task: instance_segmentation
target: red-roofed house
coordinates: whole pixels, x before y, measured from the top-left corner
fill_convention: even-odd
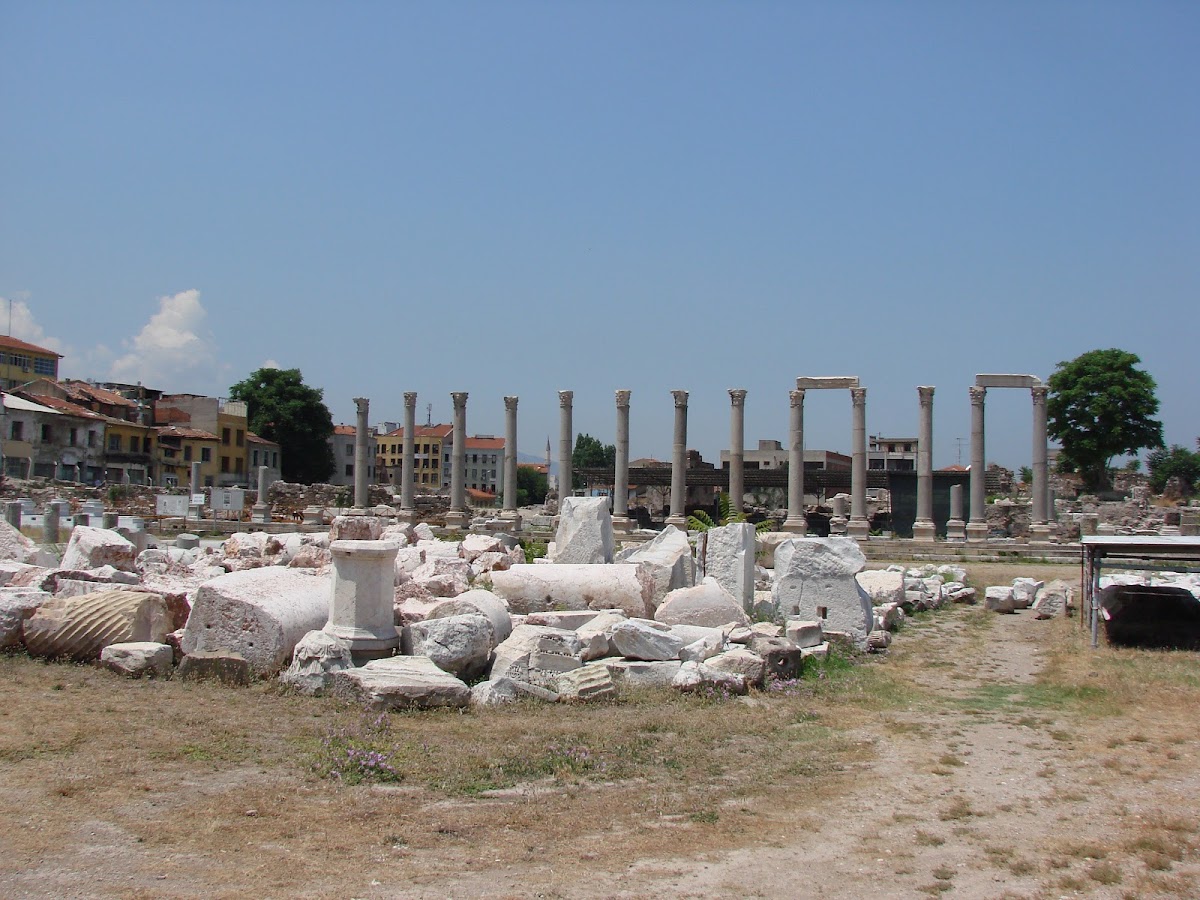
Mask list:
[[[334,433],[329,439],[334,458],[334,470],[327,483],[344,486],[353,486],[354,482],[356,427],[352,425],[339,424],[334,426]],[[377,452],[375,428],[368,429],[367,441],[368,483],[375,483],[376,461]]]
[[[0,338],[0,388],[11,389],[40,377],[58,378],[58,363],[62,356],[53,351],[3,334]]]

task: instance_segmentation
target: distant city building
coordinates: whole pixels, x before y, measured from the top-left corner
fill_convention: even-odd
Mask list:
[[[328,439],[334,454],[334,470],[328,481],[329,485],[354,486],[356,431],[356,426],[340,424],[334,426],[334,434]],[[377,438],[374,429],[369,429],[367,437],[368,483],[375,483],[377,451]]]
[[[868,468],[872,470],[893,471],[913,471],[916,467],[918,441],[917,437],[888,437],[871,435],[869,439],[868,452]]]
[[[743,451],[744,470],[767,470],[786,469],[789,453],[778,440],[758,440],[757,449]],[[806,449],[804,453],[804,471],[850,471],[852,467],[852,457],[828,450]],[[729,470],[730,454],[728,450],[721,450],[720,457],[722,469]]]
[[[63,357],[54,351],[5,335],[0,337],[0,388],[12,389],[41,377],[57,379],[59,361]]]

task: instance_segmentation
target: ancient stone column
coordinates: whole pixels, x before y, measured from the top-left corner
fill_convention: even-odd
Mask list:
[[[368,504],[368,440],[369,398],[354,398],[357,414],[355,438],[354,505],[357,510],[364,510]]]
[[[52,501],[45,506],[43,514],[43,544],[57,544],[60,540],[60,522],[59,507],[57,503]]]
[[[102,514],[102,527],[109,530],[117,529],[119,522],[119,516],[117,512],[109,512],[107,511]]]
[[[947,541],[966,541],[966,530],[963,518],[963,492],[961,484],[955,484],[950,487],[950,517],[947,523]]]
[[[1048,385],[1034,385],[1031,390],[1033,418],[1032,437],[1032,470],[1033,474],[1030,540],[1036,542],[1049,542],[1051,530],[1047,523],[1048,472],[1047,465],[1047,403]]]
[[[731,426],[729,484],[730,504],[733,512],[740,513],[744,511],[744,405],[747,391],[743,389],[728,389],[731,402]]]
[[[689,393],[684,390],[672,390],[675,408],[671,484],[670,514],[665,523],[686,529],[686,473],[687,457],[686,453],[687,433],[687,408]]]
[[[188,518],[198,520],[202,517],[203,511],[203,503],[194,502],[194,498],[203,492],[201,469],[201,464],[198,460],[191,463],[191,479],[188,512]]]
[[[361,665],[370,660],[393,655],[399,645],[399,636],[394,623],[394,568],[399,544],[390,541],[338,540],[330,543],[333,571],[329,618],[324,630],[347,646],[356,665]]]
[[[966,527],[967,539],[971,541],[986,541],[988,532],[986,521],[985,404],[986,388],[971,385],[969,389],[971,408],[971,452],[970,475],[970,518]]]
[[[616,411],[616,437],[613,498],[613,529],[619,531],[628,531],[631,527],[631,521],[628,516],[629,458],[629,415],[631,391],[618,389],[615,393]]]
[[[573,390],[560,390],[558,393],[560,405],[560,432],[557,488],[559,508],[561,511],[563,499],[572,495],[573,487],[572,457],[574,440],[572,416],[573,404]]]
[[[20,531],[23,512],[23,504],[19,501],[10,501],[5,504],[5,518],[8,524],[17,530]]]
[[[867,447],[866,428],[866,388],[850,388],[852,403],[852,468],[851,513],[847,530],[848,536],[863,540],[869,536],[870,526],[866,513]]]
[[[936,533],[933,517],[933,483],[932,470],[933,418],[932,407],[935,388],[931,386],[918,386],[919,400],[919,431],[917,453],[917,508],[913,531],[913,540],[930,542],[935,540]]]
[[[803,418],[805,395],[805,389],[796,389],[789,392],[790,408],[788,474],[787,517],[780,530],[801,535],[806,534],[806,517],[804,499],[804,453]]]
[[[452,392],[453,412],[453,426],[451,472],[451,507],[446,517],[447,525],[454,528],[462,528],[467,522],[469,515],[467,506],[465,489],[466,439],[466,405],[468,392]]]
[[[417,399],[417,392],[404,392],[404,434],[402,444],[401,504],[400,519],[411,523],[417,519],[414,504],[415,458],[415,415]]]
[[[834,535],[845,535],[847,528],[847,512],[848,514],[846,494],[835,494],[830,500],[832,513],[830,521],[830,533]]]
[[[518,437],[517,430],[518,396],[505,396],[506,424],[504,458],[502,516],[508,519],[518,519],[517,506],[517,441]]]
[[[267,493],[268,489],[267,476],[270,467],[264,466],[259,466],[257,476],[257,500],[251,510],[251,521],[258,524],[265,524],[271,521],[270,505],[267,501]]]

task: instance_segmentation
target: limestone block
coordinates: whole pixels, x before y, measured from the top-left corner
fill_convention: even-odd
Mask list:
[[[560,505],[558,530],[555,539],[556,550],[553,562],[560,564],[600,564],[613,562],[613,538],[611,518],[607,497],[572,497],[564,497]]]
[[[1063,615],[1074,605],[1075,589],[1066,582],[1057,579],[1043,585],[1038,590],[1032,606],[1036,619],[1048,619]]]
[[[473,561],[483,554],[488,553],[497,553],[506,554],[507,549],[497,535],[485,534],[477,534],[473,533],[465,536],[460,546],[460,553],[463,559],[469,562]]]
[[[266,550],[269,538],[266,532],[258,531],[256,532],[239,532],[232,535],[221,544],[221,552],[228,559],[260,559],[267,555]]]
[[[790,679],[799,677],[802,667],[802,654],[800,648],[785,638],[754,635],[746,646],[751,651],[764,659],[768,675],[782,679]]]
[[[38,574],[46,571],[45,567],[26,564],[11,560],[0,560],[0,586],[31,586]]]
[[[667,595],[655,612],[654,620],[671,625],[681,624],[715,628],[728,624],[746,624],[748,620],[743,610],[743,604],[712,576],[707,576],[697,586],[677,589]]]
[[[287,664],[297,643],[310,631],[322,629],[328,619],[332,589],[331,578],[314,576],[303,569],[269,567],[227,574],[202,584],[197,591],[184,632],[182,647],[187,656],[202,651],[224,651],[242,654],[256,675],[271,675]]]
[[[495,551],[480,554],[471,561],[470,566],[471,577],[476,578],[482,575],[498,570],[507,570],[514,564],[513,559],[508,551],[503,552]]]
[[[32,564],[38,561],[39,554],[37,544],[6,521],[0,520],[0,560],[9,560],[21,563]]]
[[[751,632],[757,634],[765,635],[771,637],[777,637],[783,635],[784,631],[784,627],[770,622],[754,622],[749,625]]]
[[[579,659],[582,649],[582,644],[578,636],[572,631],[541,626],[523,624],[515,627],[509,637],[496,647],[490,678],[508,677],[516,681],[531,681],[531,655],[535,653]]]
[[[323,547],[315,545],[304,545],[287,561],[287,567],[295,569],[306,569],[313,570],[326,568],[332,564],[331,552],[328,547]]]
[[[441,618],[454,615],[473,614],[483,615],[492,623],[494,645],[509,637],[513,629],[512,618],[504,601],[490,591],[475,588],[452,598],[438,601],[426,614],[425,619]]]
[[[739,673],[719,670],[700,662],[683,662],[671,685],[682,693],[694,693],[709,690],[736,695],[743,695],[747,693],[747,685],[745,677]]]
[[[616,697],[617,691],[613,676],[605,664],[601,662],[595,662],[562,674],[556,680],[556,691],[559,696],[559,700],[592,701],[611,699]]]
[[[821,620],[825,629],[847,632],[858,646],[865,646],[866,636],[873,626],[871,601],[854,576],[865,566],[865,558],[854,539],[838,537],[825,538],[793,538],[780,544],[776,551],[773,599],[780,613],[786,617]]]
[[[353,516],[342,515],[334,517],[330,531],[330,541],[345,540],[369,540],[373,541],[381,539],[385,523],[383,519],[373,516],[351,515]]]
[[[422,522],[417,524],[413,528],[413,534],[418,541],[429,541],[436,540],[436,535],[431,526],[426,523]]]
[[[486,673],[490,664],[492,649],[495,644],[493,626],[488,618],[476,612],[427,619],[404,627],[402,650],[409,655],[428,657],[441,669],[465,680],[472,680]]]
[[[765,660],[757,654],[745,648],[736,648],[716,655],[704,661],[710,667],[721,671],[741,674],[745,679],[747,684],[753,686],[761,686],[765,679],[767,669]]]
[[[291,665],[280,675],[280,681],[293,686],[303,693],[313,696],[331,687],[333,673],[353,667],[350,653],[346,646],[335,637],[322,630],[313,630],[304,635],[294,648]]]
[[[470,706],[475,707],[487,707],[500,705],[513,702],[519,697],[516,685],[510,678],[497,678],[475,684],[471,689]]]
[[[952,581],[964,584],[967,578],[967,573],[965,569],[959,566],[949,565],[941,565],[936,568],[936,573],[945,577],[948,581]]]
[[[247,686],[253,678],[250,663],[238,653],[222,651],[198,651],[183,657],[176,672],[176,678],[185,681],[196,681],[215,680],[227,686]]]
[[[101,650],[100,661],[102,666],[127,677],[137,678],[148,675],[160,678],[169,677],[173,668],[173,650],[169,644],[154,642],[128,642],[109,645]]]
[[[0,649],[19,646],[22,641],[22,629],[24,622],[35,614],[39,607],[52,598],[51,593],[35,588],[17,588],[5,587],[0,590]]]
[[[883,652],[890,646],[891,638],[890,632],[883,630],[876,630],[869,633],[866,647],[867,651],[873,653]]]
[[[539,700],[544,702],[553,703],[558,701],[558,694],[553,690],[539,685],[524,681],[517,680],[513,682],[519,695],[523,697]]]
[[[200,545],[200,539],[198,535],[190,533],[181,533],[175,536],[174,545],[180,549],[197,549]]]
[[[680,659],[685,660],[693,659],[702,661],[723,651],[726,647],[728,631],[726,628],[711,628],[688,625],[671,625],[670,633],[681,639],[686,644],[680,652]]]
[[[166,635],[175,628],[174,619],[165,599],[158,594],[124,590],[104,590],[75,597],[51,599],[43,603],[33,615],[24,622],[23,639],[27,650],[34,656],[63,657],[84,661],[97,660],[103,648],[111,644],[138,641],[165,642]]]
[[[1014,579],[1012,585],[1014,606],[1018,609],[1025,609],[1031,606],[1036,598],[1037,592],[1045,583],[1032,578],[1020,577]]]
[[[670,591],[695,584],[695,565],[690,544],[686,533],[669,524],[652,540],[643,544],[633,546],[619,555],[619,561],[642,565],[645,576],[652,582],[650,605],[655,608]]]
[[[686,643],[680,637],[655,627],[653,623],[643,619],[631,619],[613,626],[611,642],[614,648],[625,658],[647,661],[659,661],[677,659]]]
[[[786,532],[768,532],[756,535],[757,560],[760,565],[769,570],[774,568],[775,552],[779,545],[794,538],[793,534]]]
[[[752,613],[756,617],[764,619],[774,619],[778,614],[778,609],[776,605],[772,590],[756,590],[754,593],[754,602]]]
[[[619,623],[627,620],[627,616],[619,612],[603,612],[592,617],[589,621],[575,629],[583,647],[580,658],[585,662],[610,656],[616,656],[617,652],[611,641],[612,629]]]
[[[669,687],[682,666],[681,660],[653,661],[643,661],[609,658],[602,661],[609,670],[616,682],[631,687]]]
[[[88,570],[110,565],[117,569],[130,572],[134,571],[137,552],[135,545],[114,531],[86,526],[76,526],[72,531],[61,564],[61,568]]]
[[[601,613],[597,611],[587,610],[565,610],[533,613],[528,615],[525,620],[526,624],[539,625],[570,630],[576,630],[598,617]],[[625,618],[625,616],[618,614],[618,618]]]
[[[952,602],[959,603],[972,604],[976,603],[977,597],[976,589],[959,584],[950,583],[945,586],[946,597]]]
[[[1012,586],[992,586],[985,589],[985,609],[1002,613],[1015,613],[1016,607]]]
[[[829,650],[829,642],[822,642],[821,644],[811,647],[805,647],[801,649],[802,659],[804,660],[813,659],[822,660],[827,658]]]
[[[492,572],[492,592],[507,601],[512,612],[526,614],[551,610],[596,610],[619,609],[631,616],[644,617],[652,614],[652,585],[639,564],[623,564],[607,566],[550,563],[541,565],[515,566],[509,570]]]
[[[789,619],[785,625],[784,636],[802,649],[820,645],[824,640],[823,629],[820,621],[796,619]]]
[[[755,569],[756,534],[754,526],[748,523],[733,523],[728,525],[711,529],[703,536],[705,547],[704,570],[706,576],[715,579],[718,584],[736,600],[743,610],[753,610],[753,605],[756,576]]]
[[[359,703],[371,710],[380,712],[395,709],[450,707],[463,708],[470,703],[471,689],[461,680],[439,668],[432,659],[422,656],[394,656],[383,659],[373,660],[361,667],[336,672],[333,677],[333,695],[341,700]]]
[[[422,621],[426,618],[431,610],[443,600],[434,597],[423,587],[412,582],[398,586],[394,589],[393,612],[393,621],[396,626],[402,626]]]
[[[419,547],[402,547],[398,549],[395,563],[396,569],[396,584],[400,584],[411,579],[412,574],[420,568],[426,561],[425,551]]]
[[[886,604],[897,604],[903,601],[905,590],[905,578],[902,573],[888,570],[869,570],[860,572],[855,576],[856,580],[869,597],[873,606],[880,606]]]

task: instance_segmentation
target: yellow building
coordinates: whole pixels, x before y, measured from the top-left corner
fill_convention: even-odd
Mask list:
[[[222,487],[248,484],[247,463],[248,408],[245,402],[190,394],[162,395],[155,405],[155,420],[157,424],[181,426],[216,437],[217,444],[213,451],[213,486]]]
[[[157,428],[158,466],[160,484],[167,486],[190,486],[192,462],[200,462],[201,486],[217,486],[220,472],[219,454],[220,438],[215,434],[183,425],[170,425]]]
[[[449,446],[453,429],[452,425],[439,424],[430,426],[417,426],[414,431],[414,485],[433,491],[440,490],[443,485],[443,448]],[[381,482],[400,485],[402,480],[404,429],[400,428],[377,438],[377,467]]]
[[[62,356],[52,351],[9,336],[0,336],[0,387],[7,390],[25,384],[41,377],[57,379],[58,373],[58,364]]]

